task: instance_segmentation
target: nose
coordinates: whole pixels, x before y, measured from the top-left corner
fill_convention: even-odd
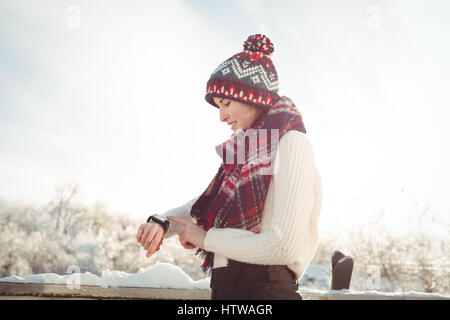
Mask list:
[[[226,110],[224,109],[226,108],[220,108],[220,121],[225,122],[226,122],[229,117],[229,116]]]

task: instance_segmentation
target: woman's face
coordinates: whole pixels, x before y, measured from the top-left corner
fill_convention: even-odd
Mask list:
[[[220,112],[220,121],[225,122],[230,125],[232,130],[235,131],[239,129],[243,129],[244,130],[250,127],[253,123],[261,114],[262,110],[254,106],[245,104],[234,100],[224,98],[212,97],[216,105],[219,106]]]

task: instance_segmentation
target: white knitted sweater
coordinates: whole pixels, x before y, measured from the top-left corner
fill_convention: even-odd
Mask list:
[[[214,253],[214,268],[226,266],[228,258],[238,261],[255,264],[270,265],[287,265],[300,279],[314,255],[318,245],[319,237],[318,224],[322,201],[322,189],[321,178],[316,167],[312,146],[308,138],[304,133],[294,130],[289,130],[280,140],[275,160],[275,173],[271,178],[261,222],[261,231],[258,235],[248,230],[233,228],[212,228],[208,230],[204,243],[204,249]],[[166,212],[162,216],[174,216],[194,221],[190,214],[191,208],[199,196],[183,205]],[[181,225],[176,223],[171,223],[165,237],[170,237],[177,234]]]

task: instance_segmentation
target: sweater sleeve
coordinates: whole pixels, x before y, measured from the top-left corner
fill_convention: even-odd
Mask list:
[[[318,222],[314,216],[315,196],[314,188],[316,171],[311,143],[306,135],[297,131],[289,131],[280,140],[275,160],[275,168],[279,167],[273,178],[275,195],[272,220],[268,229],[257,234],[247,230],[234,228],[211,228],[207,233],[204,244],[205,250],[217,253],[233,260],[256,264],[273,264],[284,265],[294,263],[307,247],[315,247],[317,240],[316,230],[318,225],[310,226]]]
[[[165,212],[166,213],[164,213],[160,215],[164,217],[173,216],[179,218],[181,218],[187,220],[192,221],[190,214],[190,211],[193,205],[197,200],[200,196],[198,196],[195,198],[190,200],[181,206],[179,207],[174,208]],[[178,233],[181,228],[181,224],[172,222],[170,222],[169,227],[167,231],[164,235],[164,238],[169,238]]]

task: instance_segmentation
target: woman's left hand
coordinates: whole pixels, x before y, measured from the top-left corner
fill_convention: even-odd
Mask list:
[[[178,234],[180,238],[180,241],[184,248],[191,249],[196,247],[204,249],[204,240],[206,236],[207,231],[195,224],[189,221],[179,218],[168,216],[167,219],[174,222],[182,224],[182,227]]]

